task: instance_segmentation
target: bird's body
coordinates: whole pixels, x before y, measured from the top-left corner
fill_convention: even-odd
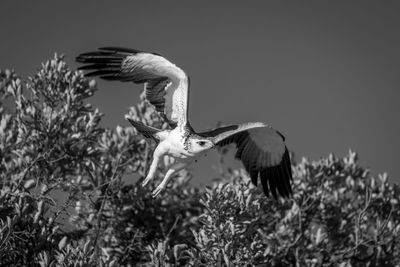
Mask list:
[[[177,127],[171,130],[167,130],[160,132],[161,137],[158,146],[162,149],[165,154],[174,158],[182,160],[190,159],[197,156],[198,153],[195,153],[192,149],[191,141],[195,133],[185,127]]]
[[[77,57],[77,61],[87,64],[80,69],[93,70],[85,75],[90,76],[99,76],[103,79],[125,81],[145,84],[145,97],[155,108],[169,125],[171,129],[161,130],[145,125],[138,121],[127,118],[137,131],[146,137],[155,140],[158,144],[153,153],[153,159],[147,175],[142,184],[144,186],[155,177],[155,173],[160,160],[165,155],[172,156],[175,160],[168,170],[163,180],[153,192],[153,196],[157,196],[165,187],[171,177],[177,172],[186,167],[203,155],[209,150],[218,146],[224,146],[231,143],[236,144],[237,150],[236,157],[241,159],[254,184],[257,185],[259,177],[265,193],[268,197],[270,192],[276,198],[278,194],[284,197],[288,196],[292,193],[290,183],[292,177],[290,160],[283,136],[266,124],[259,122],[225,126],[210,131],[195,133],[188,120],[189,78],[181,69],[158,54],[144,52],[133,49],[110,47],[100,49],[94,52],[84,53]]]
[[[214,145],[211,140],[207,140],[198,136],[188,124],[184,125],[177,124],[179,125],[171,130],[166,130],[158,132],[154,136],[159,143],[158,144],[153,154],[153,160],[148,173],[142,184],[144,186],[153,178],[159,161],[163,156],[167,155],[175,159],[174,163],[170,167],[165,176],[163,182],[154,190],[153,195],[155,196],[164,189],[167,183],[174,173],[184,168],[185,168],[191,164],[204,154],[207,150],[212,148]],[[128,119],[133,125],[139,123]]]

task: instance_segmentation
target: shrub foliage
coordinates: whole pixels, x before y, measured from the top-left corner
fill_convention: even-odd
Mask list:
[[[293,188],[294,194],[291,200],[277,200],[265,198],[260,190],[251,185],[249,178],[242,169],[234,170],[225,167],[220,179],[201,189],[195,188],[189,181],[192,175],[186,171],[180,173],[161,196],[152,199],[150,192],[155,188],[154,181],[147,189],[131,182],[134,177],[144,178],[154,144],[145,140],[130,127],[103,128],[100,124],[102,114],[88,103],[96,90],[96,82],[86,80],[80,72],[69,70],[62,57],[57,56],[44,63],[35,75],[23,82],[12,70],[0,71],[0,265],[5,266],[286,266],[392,266],[400,265],[400,187],[389,183],[386,174],[372,177],[367,170],[357,165],[357,154],[351,151],[343,159],[331,155],[318,161],[311,162],[305,159],[292,167],[294,174]],[[162,128],[167,127],[147,102],[143,101],[129,110],[129,115],[147,124]],[[167,156],[159,170],[159,182],[170,162]]]

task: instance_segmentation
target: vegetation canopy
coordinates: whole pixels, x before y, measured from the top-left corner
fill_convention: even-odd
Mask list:
[[[23,81],[11,70],[0,71],[0,266],[324,266],[395,266],[400,264],[400,187],[389,183],[386,173],[374,178],[357,163],[357,154],[351,151],[343,159],[332,156],[311,162],[306,159],[292,166],[294,177],[292,198],[288,200],[266,198],[261,189],[255,188],[244,170],[222,167],[218,179],[205,188],[196,188],[189,181],[192,174],[184,170],[169,183],[169,188],[154,199],[150,193],[172,162],[165,156],[163,164],[159,166],[156,179],[146,188],[126,182],[134,176],[145,177],[154,143],[145,140],[130,127],[103,128],[100,124],[102,114],[90,105],[90,97],[96,92],[96,83],[83,78],[82,73],[70,70],[61,56],[57,56],[44,63],[34,76]],[[156,128],[167,128],[166,124],[148,103],[143,101],[129,110],[129,116]],[[220,151],[222,164],[226,153],[225,149]]]

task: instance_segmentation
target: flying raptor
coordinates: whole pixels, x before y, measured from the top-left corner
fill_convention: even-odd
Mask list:
[[[83,53],[76,58],[77,62],[84,63],[79,69],[89,71],[85,76],[98,76],[103,79],[144,84],[145,97],[155,108],[169,125],[170,129],[162,130],[147,126],[140,122],[127,118],[136,130],[144,136],[155,140],[158,144],[153,153],[153,159],[147,175],[142,184],[144,186],[154,178],[158,163],[164,155],[172,156],[175,160],[166,173],[162,181],[152,193],[155,198],[166,186],[170,178],[177,172],[186,167],[207,151],[217,146],[221,147],[232,143],[236,144],[237,151],[235,157],[242,161],[246,170],[250,175],[252,183],[256,185],[260,179],[265,195],[269,197],[270,192],[275,199],[279,195],[283,197],[289,197],[292,193],[291,185],[292,175],[290,159],[284,136],[268,125],[261,122],[246,123],[221,127],[206,132],[195,132],[188,121],[189,78],[184,71],[160,55],[137,50],[117,47],[105,47],[93,52]]]

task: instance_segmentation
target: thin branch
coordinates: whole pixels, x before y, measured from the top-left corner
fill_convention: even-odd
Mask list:
[[[365,205],[363,210],[361,211],[356,219],[355,232],[355,247],[357,248],[361,242],[359,241],[361,237],[361,230],[360,232],[361,226],[361,222],[366,213],[367,210],[370,204],[371,198],[371,193],[370,193],[368,188],[366,188],[365,197],[366,195],[365,201]]]
[[[115,168],[112,176],[109,182],[108,183],[104,183],[104,185],[108,185],[102,193],[103,194],[105,194],[105,198],[104,195],[99,197],[99,198],[103,198],[102,199],[101,205],[97,213],[97,229],[94,242],[93,245],[96,249],[101,226],[101,214],[104,208],[106,200],[108,199],[107,193],[109,186],[116,178],[117,171],[119,167],[121,157],[121,153],[119,157],[118,156],[117,164]]]
[[[175,220],[174,223],[170,229],[167,235],[167,236],[164,237],[168,238],[169,238],[169,237],[176,226],[178,222],[181,218],[181,215],[178,215]]]
[[[17,186],[15,189],[15,190],[20,187],[21,183],[25,180],[26,176],[30,170],[36,163],[44,158],[43,154],[39,154],[29,165],[30,166],[26,167],[22,174],[22,175],[19,179]]]
[[[386,227],[389,221],[393,211],[393,205],[391,205],[391,208],[389,214],[382,225],[378,230],[378,236],[383,234],[386,229]]]

